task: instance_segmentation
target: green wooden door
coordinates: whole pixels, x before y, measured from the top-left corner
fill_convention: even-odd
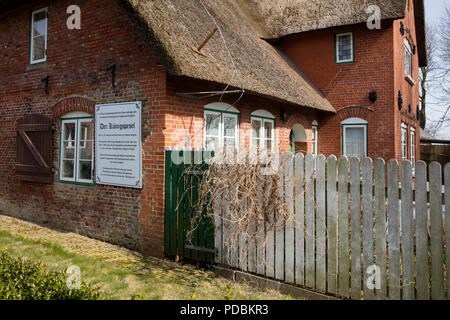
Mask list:
[[[166,150],[165,173],[165,253],[170,256],[178,256],[182,258],[203,262],[214,263],[214,238],[213,225],[211,219],[205,215],[205,210],[197,228],[193,233],[191,241],[187,238],[187,233],[190,229],[191,219],[196,211],[199,198],[199,184],[203,176],[203,172],[207,169],[207,165],[204,160],[202,151],[192,151]],[[171,160],[173,153],[176,153],[174,159],[185,159],[180,163]]]

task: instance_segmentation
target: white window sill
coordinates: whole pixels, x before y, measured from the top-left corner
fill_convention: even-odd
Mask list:
[[[405,78],[411,86],[415,86],[416,84],[415,82],[410,75],[405,75]]]

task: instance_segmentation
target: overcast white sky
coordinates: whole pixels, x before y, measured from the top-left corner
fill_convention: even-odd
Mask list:
[[[439,24],[442,14],[445,10],[446,6],[450,7],[450,0],[425,0],[426,22],[428,24],[434,25]],[[436,119],[442,114],[442,110],[446,107],[443,104],[442,106],[436,105],[427,106],[427,114],[428,118],[432,119]],[[450,139],[450,126],[438,132],[437,137],[441,138]],[[450,101],[447,103],[450,104]]]

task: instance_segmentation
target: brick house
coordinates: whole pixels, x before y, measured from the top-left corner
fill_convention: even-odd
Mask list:
[[[416,118],[418,99],[418,67],[425,64],[423,0],[369,1],[381,7],[381,29],[367,30],[366,1],[311,1],[295,5],[280,1],[276,9],[272,1],[210,1],[198,2],[170,0],[152,1],[133,0],[21,1],[0,0],[0,51],[3,58],[0,64],[1,141],[0,146],[0,212],[66,229],[159,256],[164,253],[164,169],[166,148],[213,148],[220,144],[234,145],[238,148],[247,148],[255,144],[273,150],[365,155],[392,158],[410,157],[419,138],[412,130],[419,127]],[[95,105],[141,101],[142,188],[95,183]],[[81,29],[69,29],[66,22],[73,12],[67,10],[73,3],[80,8]],[[44,134],[28,133],[29,140],[22,134],[31,128],[45,130]],[[368,95],[376,91],[377,100],[371,103]],[[30,147],[30,141],[38,150],[37,154]],[[410,55],[405,64],[405,51]],[[405,65],[410,71],[405,78]],[[399,92],[403,99],[399,108]],[[32,154],[26,159],[23,152]]]

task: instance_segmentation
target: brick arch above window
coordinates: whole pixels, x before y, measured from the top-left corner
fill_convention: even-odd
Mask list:
[[[53,114],[55,118],[58,118],[65,114],[73,112],[84,112],[89,114],[94,115],[95,111],[95,102],[86,98],[82,97],[68,97],[70,98],[65,98],[56,103],[53,107]]]
[[[360,118],[365,120],[368,121],[369,115],[372,112],[374,112],[374,110],[368,107],[362,106],[349,106],[342,108],[337,111],[337,119],[340,123],[346,119],[351,118]]]
[[[293,114],[288,118],[287,125],[288,128],[292,128],[296,123],[300,124],[306,129],[310,129],[312,125],[312,122],[307,120],[305,116],[299,113],[294,113],[296,114]]]

